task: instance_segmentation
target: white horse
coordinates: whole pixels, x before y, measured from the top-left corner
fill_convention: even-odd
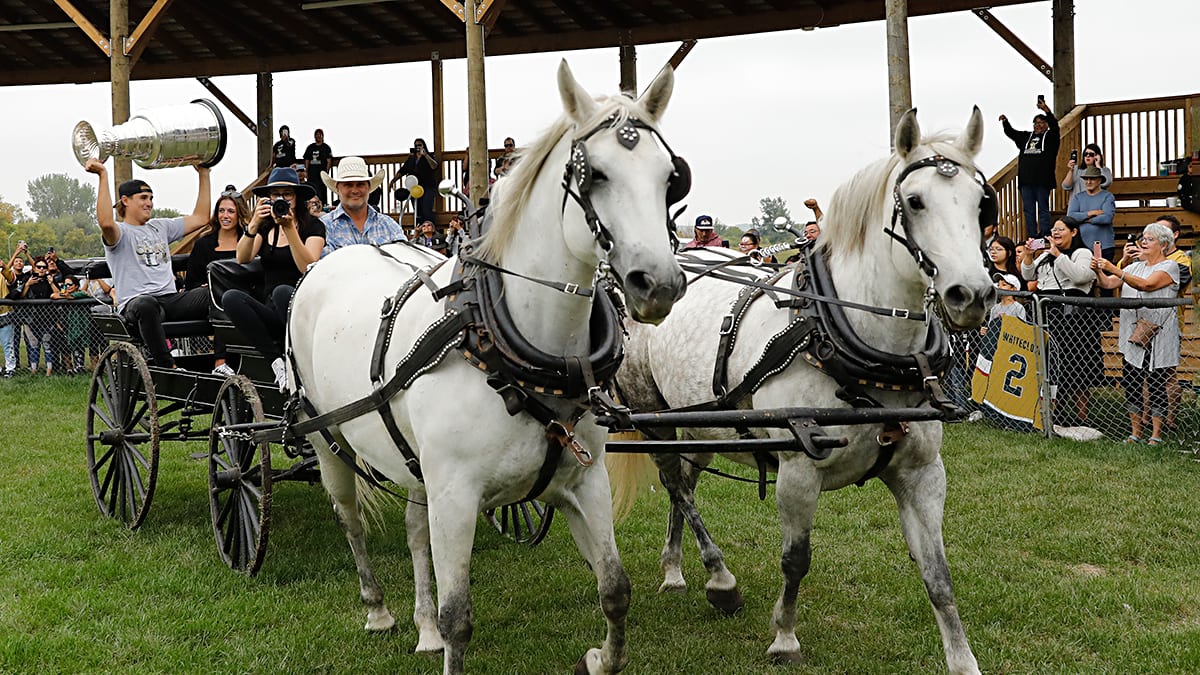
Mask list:
[[[977,108],[962,135],[922,139],[913,110],[904,115],[895,133],[895,154],[866,167],[836,191],[824,217],[815,255],[826,255],[837,298],[866,305],[919,310],[930,285],[939,298],[945,323],[958,328],[978,326],[986,317],[995,295],[980,256],[982,210],[988,209],[984,187],[972,161],[982,143],[982,121]],[[722,322],[743,286],[706,276],[695,281],[667,320],[657,327],[632,326],[627,358],[618,374],[618,386],[630,408],[647,411],[695,405],[715,399],[711,383]],[[941,422],[912,423],[879,476],[894,494],[908,548],[919,567],[941,631],[950,673],[979,672],[962,627],[953,597],[941,532],[945,489]],[[767,652],[780,662],[794,662],[801,657],[795,630],[797,586],[810,568],[810,532],[820,492],[844,487],[868,475],[881,453],[880,424],[826,427],[832,436],[846,436],[850,443],[820,462],[801,452],[778,453],[776,496],[782,531],[784,584],[773,613],[774,640]],[[660,561],[664,577],[660,592],[687,588],[681,569],[681,530],[684,519],[694,531],[708,576],[708,600],[730,614],[743,605],[737,583],[705,528],[695,505],[693,492],[699,469],[713,459],[711,453],[690,454],[686,465],[676,453],[653,456],[672,502],[669,530]],[[799,358],[731,407],[762,409],[789,407],[850,407],[834,394],[840,385],[828,374]],[[736,386],[764,352],[764,343],[788,326],[792,316],[765,297],[748,305],[728,363],[728,383]],[[923,323],[844,308],[851,326],[865,343],[884,352],[905,356],[924,349],[928,327]],[[627,501],[634,470],[620,464],[643,456],[609,454],[617,502]],[[923,392],[863,388],[884,407],[911,407],[921,403]],[[682,439],[736,439],[732,429],[681,429]],[[757,437],[791,438],[787,429],[756,430]],[[909,242],[916,254],[883,233],[889,225]],[[731,459],[756,467],[750,454],[730,454]],[[937,268],[930,274],[919,267],[918,258]],[[774,285],[790,288],[788,275]],[[729,259],[710,252],[713,260]]]
[[[444,650],[444,673],[462,673],[466,648],[473,631],[469,568],[478,513],[529,497],[544,463],[557,469],[539,498],[563,510],[580,551],[595,574],[608,633],[602,647],[590,649],[576,666],[589,673],[616,673],[625,666],[625,621],[631,588],[619,558],[613,534],[610,490],[603,452],[605,433],[588,413],[574,425],[574,437],[595,461],[591,467],[564,450],[548,459],[548,427],[526,412],[511,414],[479,368],[451,349],[447,357],[387,402],[397,428],[417,456],[424,482],[418,481],[376,412],[343,422],[332,431],[338,444],[408,491],[406,530],[413,562],[418,653]],[[501,300],[527,344],[551,358],[589,357],[592,298],[579,292],[592,286],[598,267],[607,266],[624,290],[632,318],[659,323],[686,289],[684,276],[672,253],[667,209],[671,191],[681,179],[677,157],[660,148],[656,124],[671,97],[673,74],[665,69],[639,101],[623,96],[594,99],[576,82],[564,60],[557,74],[565,114],[525,151],[510,175],[494,184],[491,225],[473,254],[505,271]],[[316,264],[296,292],[290,316],[290,337],[298,382],[316,412],[324,414],[373,393],[369,371],[383,303],[414,275],[401,261],[426,269],[441,257],[404,244],[382,247],[353,246],[338,250]],[[368,564],[354,472],[313,435],[324,483],[353,552],[370,631],[386,631],[395,624]],[[429,326],[447,315],[444,305],[422,286],[400,309],[382,371],[391,374]],[[569,424],[565,411],[576,410],[581,401],[531,395]],[[431,275],[437,286],[450,284],[453,260]],[[579,200],[564,195],[564,170],[571,160],[570,188]],[[430,554],[437,588],[436,605],[431,592]],[[559,286],[554,291],[534,278]]]

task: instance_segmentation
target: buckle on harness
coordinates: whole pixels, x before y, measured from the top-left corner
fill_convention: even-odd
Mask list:
[[[580,465],[586,468],[591,466],[594,461],[590,452],[577,441],[572,426],[557,420],[552,420],[546,427],[546,437],[557,442],[564,448],[570,450]]]
[[[734,321],[734,317],[732,314],[728,314],[723,317],[721,326],[718,334],[722,336],[728,335],[732,332]]]
[[[579,286],[577,283],[569,282],[564,284],[564,292],[568,294],[577,295],[579,290]]]
[[[893,308],[891,312],[891,316],[895,318],[908,319],[910,316],[910,310],[906,308]]]

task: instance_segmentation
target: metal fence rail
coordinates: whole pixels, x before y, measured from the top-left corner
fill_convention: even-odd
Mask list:
[[[6,314],[0,314],[0,351],[4,355],[0,363],[0,373],[18,373],[75,374],[90,373],[95,359],[108,345],[108,340],[97,327],[93,317],[98,313],[110,314],[115,311],[113,307],[89,298],[72,300],[12,300],[0,299],[0,308],[11,308]],[[186,338],[173,340],[170,346],[181,354],[205,352],[211,348],[208,338]]]

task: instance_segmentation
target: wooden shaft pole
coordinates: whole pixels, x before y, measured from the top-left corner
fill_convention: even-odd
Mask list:
[[[489,184],[487,164],[488,151],[487,136],[486,93],[484,59],[484,26],[478,23],[475,19],[478,0],[467,0],[463,7],[467,10],[465,24],[466,35],[469,132],[468,161],[470,185],[470,198],[477,206],[487,194]]]
[[[113,0],[110,4],[110,42],[112,46],[110,58],[110,83],[112,123],[116,125],[128,121],[130,114],[130,62],[123,49],[124,40],[129,35],[128,0]],[[113,175],[114,186],[132,178],[132,160],[118,157],[114,158]]]
[[[1075,80],[1074,11],[1074,0],[1053,0],[1052,7],[1053,73],[1053,109],[1057,117],[1061,118],[1074,108],[1076,103]]]
[[[886,21],[888,68],[890,124],[888,132],[890,145],[896,128],[901,118],[912,106],[909,58],[909,43],[907,26],[908,14],[907,0],[886,0]]]

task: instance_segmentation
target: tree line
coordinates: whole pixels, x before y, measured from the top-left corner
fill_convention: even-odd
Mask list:
[[[29,200],[26,204],[33,215],[28,215],[22,207],[6,201],[0,195],[0,237],[5,239],[3,252],[7,260],[19,240],[27,241],[31,255],[40,255],[52,246],[56,249],[60,258],[71,259],[104,256],[95,210],[96,196],[95,187],[65,174],[50,173],[35,178],[27,182]],[[168,209],[156,209],[154,215],[158,217],[177,216],[178,212]]]

